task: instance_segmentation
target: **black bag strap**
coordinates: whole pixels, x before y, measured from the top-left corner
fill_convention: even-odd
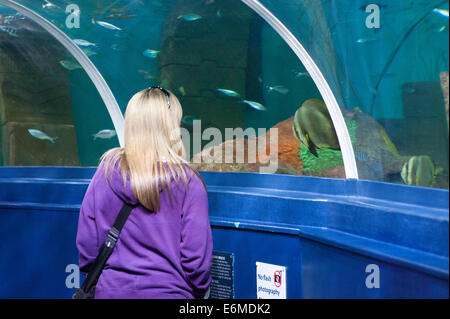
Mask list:
[[[133,207],[128,205],[129,204],[124,204],[121,209],[112,227],[108,233],[107,237],[105,241],[101,247],[97,256],[81,288],[81,289],[87,293],[95,286],[104,267],[108,259],[112,253],[115,246],[118,240],[121,231],[130,214]]]

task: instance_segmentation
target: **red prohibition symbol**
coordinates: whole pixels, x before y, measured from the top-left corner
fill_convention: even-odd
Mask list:
[[[281,272],[279,271],[275,271],[274,276],[274,283],[276,287],[280,287],[282,283],[282,279]]]

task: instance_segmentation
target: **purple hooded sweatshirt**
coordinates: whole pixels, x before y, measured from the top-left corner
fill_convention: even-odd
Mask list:
[[[116,246],[105,266],[96,287],[95,298],[130,298],[137,299],[141,298],[156,299],[201,298],[205,295],[211,281],[210,270],[212,259],[212,237],[209,221],[207,192],[200,178],[188,169],[188,190],[186,194],[184,182],[176,183],[172,180],[172,207],[170,202],[167,190],[160,191],[160,209],[156,212],[152,212],[140,205],[132,192],[129,177],[125,188],[118,163],[107,181],[104,174],[104,166],[102,163],[97,170],[88,188],[81,206],[76,243],[79,253],[80,272],[87,273],[116,218],[124,202],[135,206],[123,228]]]

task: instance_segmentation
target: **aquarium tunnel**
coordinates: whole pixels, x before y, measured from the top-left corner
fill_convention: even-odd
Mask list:
[[[103,152],[124,145],[124,116],[128,101],[135,92],[156,85],[166,88],[178,97],[183,107],[182,134],[187,159],[199,170],[208,188],[214,247],[211,298],[448,298],[449,268],[449,105],[449,46],[448,1],[386,1],[378,4],[367,0],[0,0],[0,274],[0,298],[69,298],[82,281],[75,242],[80,205]],[[283,280],[263,289],[260,275],[274,270],[283,273]]]

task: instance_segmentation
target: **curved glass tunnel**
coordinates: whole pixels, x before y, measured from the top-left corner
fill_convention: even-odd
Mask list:
[[[211,127],[218,128],[222,138],[212,142],[206,138],[201,143],[205,155],[213,145],[220,150],[227,139],[225,128],[242,128],[248,135],[265,136],[257,130],[278,127],[278,173],[287,174],[345,178],[341,151],[324,147],[317,150],[317,157],[293,136],[294,114],[307,99],[322,98],[306,69],[282,38],[255,12],[238,0],[106,1],[40,1],[22,0],[17,2],[37,12],[75,40],[90,58],[108,83],[123,112],[130,97],[138,90],[157,84],[168,88],[178,96],[184,108],[183,126],[192,138],[185,145],[194,162],[199,151],[193,140],[194,120],[201,120],[202,130]],[[410,3],[395,1],[380,6],[380,26],[365,25],[371,12],[366,12],[366,1],[295,1],[260,1],[293,33],[315,61],[332,90],[343,113],[352,142],[360,179],[365,179],[443,188],[448,188],[448,114],[448,27],[448,17],[441,13],[449,10],[447,2]],[[62,106],[72,105],[76,143],[64,145],[66,149],[76,149],[79,157],[73,162],[38,162],[31,156],[21,163],[8,162],[11,137],[3,124],[2,151],[3,165],[70,165],[95,166],[103,150],[119,145],[116,137],[93,140],[93,134],[105,129],[114,130],[102,101],[84,72],[79,69],[69,70],[59,63],[65,60],[77,63],[64,51],[65,56],[46,54],[48,61],[33,60],[29,63],[51,63],[54,68],[44,67],[48,74],[64,74],[68,83],[67,94],[71,98]],[[35,55],[25,52],[26,29],[19,24],[27,20],[4,7],[0,27],[2,48],[11,43],[21,43],[20,55]],[[244,163],[199,163],[200,170],[260,172],[261,165],[249,161],[248,141],[243,142]],[[37,139],[25,131],[41,153],[56,154],[48,148],[59,144]],[[65,8],[75,3],[80,11],[74,16]],[[27,113],[15,122],[29,123]],[[28,112],[37,112],[43,108],[34,106]],[[13,101],[0,107],[10,109]],[[0,60],[1,74],[6,63]],[[240,154],[235,146],[232,156]],[[51,50],[42,44],[40,50]],[[79,18],[79,28],[73,23]],[[258,161],[265,159],[257,154]]]

